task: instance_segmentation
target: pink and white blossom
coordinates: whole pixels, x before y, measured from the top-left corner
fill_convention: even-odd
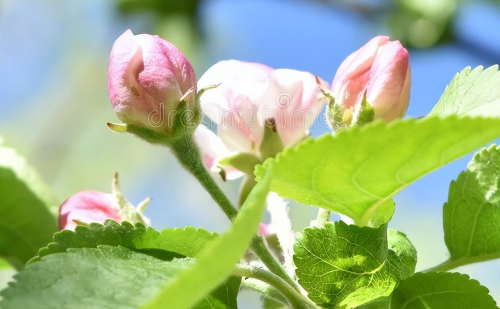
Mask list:
[[[210,68],[198,81],[198,89],[202,89],[215,84],[221,84],[217,87],[207,91],[200,97],[200,103],[203,113],[217,124],[217,134],[200,133],[195,135],[220,141],[214,142],[208,142],[197,139],[200,146],[208,168],[212,168],[218,157],[222,157],[237,153],[248,153],[260,158],[260,146],[263,139],[266,120],[272,119],[276,131],[280,137],[284,147],[292,146],[308,135],[309,129],[326,102],[319,89],[314,75],[310,73],[287,69],[279,69],[275,70],[262,64],[231,60],[219,62]],[[213,151],[208,145],[218,145],[218,151]],[[207,131],[201,125],[196,131]],[[326,86],[327,82],[321,82]]]

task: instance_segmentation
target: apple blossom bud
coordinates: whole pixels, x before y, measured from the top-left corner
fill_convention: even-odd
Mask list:
[[[386,121],[390,121],[404,116],[408,107],[411,82],[408,51],[403,47],[399,41],[390,41],[388,36],[377,36],[346,58],[337,71],[333,81],[331,94],[334,98],[335,103],[343,114],[339,117],[344,121],[347,126],[355,123],[351,114],[355,114],[360,110],[364,96],[366,96],[366,101],[374,110],[374,119],[382,119]],[[330,117],[330,122],[335,122],[335,120]]]
[[[89,224],[93,222],[103,224],[105,220],[110,219],[119,222],[123,221],[120,214],[120,208],[115,197],[111,194],[88,190],[79,192],[70,197],[60,206],[58,224],[60,230],[66,229],[70,230],[74,230],[77,225],[76,220],[80,222]]]
[[[58,225],[60,230],[66,229],[69,230],[75,230],[76,226],[80,224],[103,223],[107,220],[113,220],[120,223],[125,220],[133,223],[140,222],[149,226],[149,219],[145,217],[142,213],[149,202],[149,198],[142,202],[135,208],[123,197],[118,187],[118,175],[115,174],[112,184],[113,190],[112,194],[89,190],[83,191],[76,193],[63,202],[59,209]]]
[[[196,77],[192,66],[179,49],[169,42],[157,36],[146,34],[135,35],[128,29],[114,43],[110,57],[108,76],[108,89],[112,105],[119,119],[127,125],[153,131],[168,136],[175,134],[175,126],[188,124],[177,124],[180,112],[190,112],[194,115],[187,119],[196,123],[192,125],[191,133],[199,122],[196,94]],[[126,130],[134,133],[138,130]]]

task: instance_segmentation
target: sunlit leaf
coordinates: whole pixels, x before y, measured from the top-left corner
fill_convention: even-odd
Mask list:
[[[304,204],[318,206],[349,216],[359,225],[378,226],[381,218],[390,218],[392,213],[379,213],[392,211],[390,204],[391,197],[421,177],[468,153],[500,136],[500,119],[451,117],[445,118],[432,117],[417,120],[413,119],[397,121],[390,123],[376,122],[360,128],[355,127],[341,131],[336,136],[326,135],[314,140],[309,140],[293,148],[284,151],[274,159],[269,159],[261,166],[257,166],[255,173],[259,180],[271,166],[273,167],[271,189],[284,197],[291,198]],[[376,217],[378,222],[369,222]]]
[[[395,290],[391,299],[390,306],[391,309],[439,309],[462,308],[489,309],[497,309],[495,302],[492,297],[488,294],[488,289],[480,285],[478,281],[470,279],[467,275],[456,273],[441,273],[430,272],[426,273],[418,273],[411,277],[401,282]]]
[[[493,259],[500,258],[500,146],[494,145],[477,153],[469,164],[466,171],[462,172],[457,179],[451,183],[448,200],[443,209],[443,217],[445,237],[445,241],[451,256],[449,263],[460,265]]]
[[[171,280],[178,272],[187,268],[193,264],[191,259],[175,259],[168,262],[122,247],[100,246],[96,248],[70,248],[67,253],[58,253],[43,257],[40,261],[28,265],[25,270],[14,277],[16,281],[7,289],[1,292],[3,299],[0,304],[5,309],[75,308],[88,309],[136,309],[157,293],[165,283]],[[236,298],[241,278],[233,277],[212,293],[193,305],[196,309],[214,308],[221,309],[236,308]],[[183,293],[189,295],[189,290]]]
[[[56,218],[58,202],[50,189],[32,167],[12,149],[0,146],[0,230],[0,255],[6,259],[17,268],[21,269],[28,260],[36,255],[39,249],[51,241],[53,234],[58,230]]]
[[[355,225],[348,225],[341,221],[333,224],[328,223],[321,227],[307,228],[296,237],[294,261],[297,268],[296,272],[299,282],[308,293],[309,298],[322,307],[349,308],[358,306],[384,296],[389,296],[396,285],[399,281],[412,275],[416,264],[416,252],[412,245],[406,239],[403,234],[399,234],[395,231],[391,232],[392,246],[394,251],[388,248],[387,233],[386,224],[378,228],[360,227]]]
[[[483,67],[479,66],[472,70],[469,66],[457,74],[448,86],[439,101],[428,116],[447,116],[451,115],[468,116],[500,117],[500,72],[498,69],[498,65],[494,65],[483,71]]]

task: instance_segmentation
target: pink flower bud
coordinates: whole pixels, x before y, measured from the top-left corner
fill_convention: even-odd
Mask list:
[[[134,35],[129,29],[115,41],[111,52],[108,75],[108,89],[112,105],[119,119],[126,124],[142,127],[165,134],[171,131],[172,123],[171,113],[176,110],[182,97],[192,88],[196,91],[196,78],[193,68],[181,51],[169,42],[157,36],[145,34]],[[187,109],[191,110],[196,108],[195,94],[189,98]]]
[[[136,207],[131,204],[124,198],[118,186],[118,173],[115,173],[112,182],[112,189],[113,193],[109,194],[90,190],[78,192],[70,197],[60,206],[59,211],[58,225],[61,230],[65,229],[74,230],[79,223],[87,224],[94,223],[103,223],[109,219],[120,223],[125,220],[133,224],[139,222],[149,226],[149,219],[142,215],[151,198],[147,198]]]
[[[383,36],[377,36],[346,58],[337,71],[332,84],[332,93],[336,103],[345,108],[358,108],[366,91],[366,101],[373,107],[375,114],[375,119],[382,119],[389,121],[402,117],[406,112],[409,101],[411,79],[410,74],[408,51],[403,47],[399,41],[389,41],[389,37]]]
[[[221,143],[213,141],[210,145],[222,144],[225,148],[219,147],[220,156],[237,153],[251,154],[261,159],[260,147],[263,141],[266,122],[274,124],[284,147],[292,146],[306,136],[317,115],[327,102],[322,96],[314,76],[310,73],[286,69],[275,70],[262,64],[231,60],[220,62],[211,67],[200,79],[197,88],[202,89],[215,84],[221,84],[216,88],[208,90],[200,97],[200,102],[203,113],[217,124],[217,134],[211,138],[219,138]],[[203,154],[214,153],[213,149],[205,148],[206,142],[198,140]],[[327,82],[321,82],[327,87]],[[208,165],[209,170],[213,166]]]
[[[112,194],[108,194],[91,190],[78,192],[70,197],[60,206],[58,224],[60,230],[66,229],[70,230],[74,230],[77,224],[74,220],[89,224],[94,222],[103,224],[105,220],[110,219],[119,222],[123,221],[123,220],[120,214],[120,208],[116,197]]]

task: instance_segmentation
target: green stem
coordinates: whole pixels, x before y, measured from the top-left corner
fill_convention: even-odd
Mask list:
[[[483,262],[492,260],[500,258],[500,253],[494,253],[496,254],[491,254],[474,257],[470,257],[453,260],[450,259],[440,264],[428,269],[423,271],[424,272],[434,271],[437,272],[443,272],[447,271],[463,266],[475,263]]]
[[[215,182],[212,177],[203,165],[199,149],[192,136],[186,135],[168,145],[176,157],[185,168],[190,171],[218,204],[222,210],[232,222],[237,215],[238,211],[229,200]],[[298,291],[300,290],[294,280],[290,278],[281,264],[273,255],[267,246],[264,239],[260,236],[255,236],[252,241],[250,248],[262,261],[268,268],[272,272],[282,278]]]
[[[217,203],[222,210],[232,222],[239,212],[236,209],[215,182],[212,177],[203,165],[199,149],[192,136],[186,135],[184,137],[177,140],[170,145],[173,153],[179,161],[187,170],[191,172],[200,183],[208,192]]]
[[[261,236],[255,236],[252,241],[250,248],[262,261],[268,268],[272,272],[284,280],[292,287],[297,291],[301,291],[300,290],[297,284],[288,274],[281,263],[278,261],[270,251],[266,243],[265,239]]]
[[[322,226],[326,223],[331,221],[332,212],[329,210],[323,208],[319,208],[317,218],[316,223],[318,226]]]
[[[291,306],[295,309],[317,309],[318,307],[309,299],[297,291],[280,277],[272,273],[260,268],[246,265],[237,265],[233,273],[240,276],[254,278],[262,281],[274,287],[287,299]]]
[[[289,304],[287,300],[277,289],[262,281],[249,277],[244,277],[241,282],[241,286],[245,288],[253,290],[261,294],[262,299],[271,299],[284,305],[288,305]]]

